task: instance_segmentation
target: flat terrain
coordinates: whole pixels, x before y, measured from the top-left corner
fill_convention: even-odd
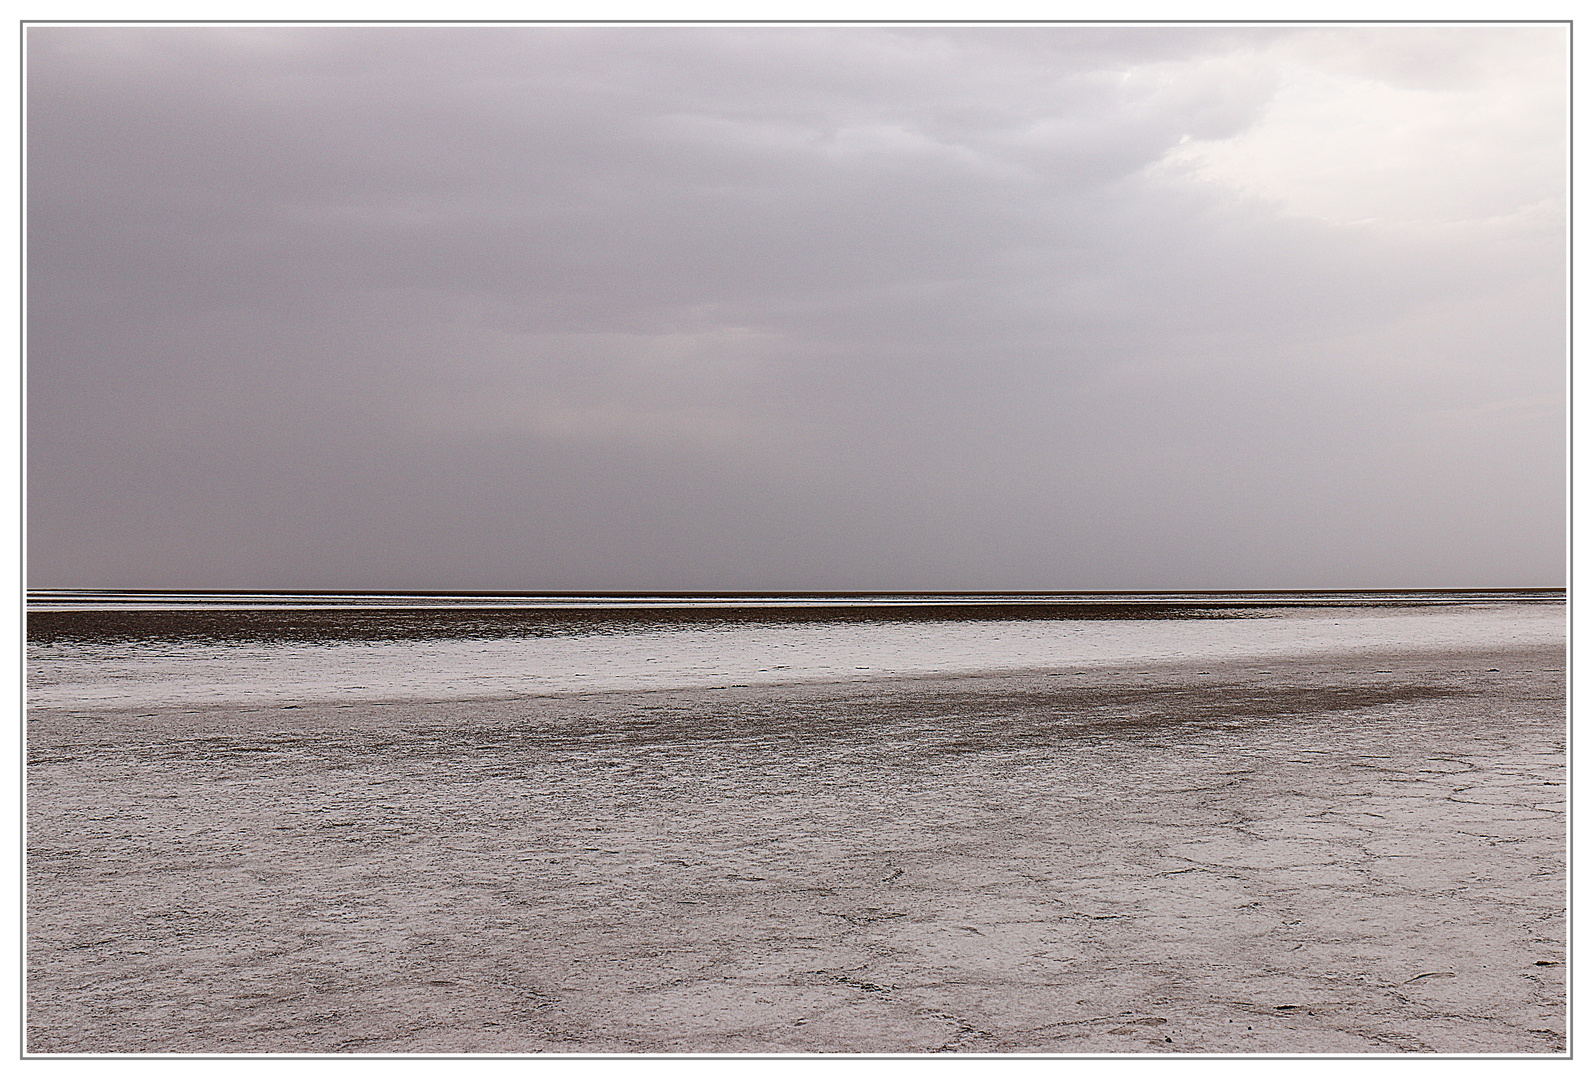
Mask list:
[[[34,709],[30,717],[28,1048],[32,1052],[1028,1052],[1551,1053],[1565,1050],[1564,650],[1520,650],[1298,661],[462,702],[109,712]]]

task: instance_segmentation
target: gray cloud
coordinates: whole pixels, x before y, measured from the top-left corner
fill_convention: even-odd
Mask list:
[[[1564,136],[1563,32],[1556,28],[1233,29],[55,28],[29,29],[29,559],[33,585],[619,589],[1339,587],[1558,584],[1563,566]]]

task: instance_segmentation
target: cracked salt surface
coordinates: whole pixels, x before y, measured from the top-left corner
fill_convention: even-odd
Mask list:
[[[1081,662],[1060,679],[1040,670],[797,682],[730,689],[667,686],[695,663],[655,650],[672,674],[664,682],[565,696],[375,702],[280,695],[321,684],[301,670],[237,680],[263,690],[259,704],[152,697],[165,669],[112,706],[85,703],[64,679],[30,710],[27,1043],[30,1053],[1030,1052],[1047,1053],[1564,1053],[1565,1039],[1564,646],[1540,607],[1515,619],[1481,608],[1468,626],[1445,611],[1354,618],[1357,645],[1296,623],[1292,654],[1259,633],[1285,620],[1231,620],[1233,652],[1170,623],[1102,631],[1121,653],[1140,650],[1131,672]],[[797,670],[876,662],[814,640]],[[1155,663],[1149,658],[1207,641],[1196,660]]]

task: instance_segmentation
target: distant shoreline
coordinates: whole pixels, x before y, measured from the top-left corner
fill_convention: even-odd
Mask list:
[[[245,607],[310,606],[365,607],[589,608],[856,607],[980,606],[1190,604],[1289,604],[1443,603],[1467,600],[1564,601],[1566,588],[1510,588],[1261,590],[871,592],[584,592],[276,590],[30,589],[25,597],[29,609],[148,606],[196,607],[238,606]]]

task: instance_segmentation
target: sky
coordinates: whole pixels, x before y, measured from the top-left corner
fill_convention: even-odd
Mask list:
[[[1015,590],[1528,587],[1565,583],[1567,30],[1560,25],[1446,26],[32,27],[27,30],[27,584],[36,587],[594,591]]]

